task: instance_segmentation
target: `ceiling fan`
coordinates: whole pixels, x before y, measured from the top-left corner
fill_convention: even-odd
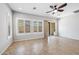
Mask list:
[[[60,8],[62,8],[68,5],[66,4],[68,3],[65,3],[63,4],[58,7],[57,6],[57,5],[52,6],[51,4],[50,7],[52,10],[50,11],[45,12],[48,13],[49,13],[53,11],[52,15],[53,14],[55,14],[54,10],[55,11],[62,12],[65,10]]]

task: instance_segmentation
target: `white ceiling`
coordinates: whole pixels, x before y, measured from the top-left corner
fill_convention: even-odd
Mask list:
[[[36,15],[48,17],[52,18],[53,17],[61,17],[66,16],[74,13],[72,12],[78,9],[79,9],[79,3],[68,3],[66,7],[62,8],[64,9],[64,12],[58,12],[54,15],[51,14],[53,13],[45,13],[48,11],[53,10],[48,6],[52,5],[56,5],[57,4],[59,6],[63,3],[9,3],[10,7],[15,11],[16,11],[20,12],[25,13]],[[33,7],[36,7],[36,10],[33,10]]]

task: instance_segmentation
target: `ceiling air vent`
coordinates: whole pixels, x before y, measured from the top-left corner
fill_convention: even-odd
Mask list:
[[[74,13],[78,13],[79,11],[79,10],[75,10]]]

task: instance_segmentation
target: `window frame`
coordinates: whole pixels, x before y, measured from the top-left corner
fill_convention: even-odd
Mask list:
[[[25,21],[26,19],[24,18],[16,18],[16,27],[15,25],[16,29],[15,28],[16,32],[16,35],[21,35],[30,34],[31,32],[31,29],[30,31],[30,32],[26,33],[25,30]],[[18,22],[20,19],[24,20],[24,33],[19,33]],[[30,26],[31,24],[30,18],[29,20],[27,17],[27,21],[30,21]],[[29,27],[31,28],[31,26]]]
[[[15,27],[16,35],[26,35],[27,34],[28,35],[32,33],[40,33],[42,32],[39,32],[39,22],[42,22],[42,31],[43,33],[43,20],[32,19],[34,20],[27,18],[28,19],[24,18],[19,18],[21,17],[17,18],[19,17],[16,18],[16,24],[15,25],[16,29]],[[18,23],[19,19],[20,19],[24,20],[24,33],[19,33]],[[30,21],[30,32],[27,32],[26,34],[25,29],[25,20],[29,21]],[[37,32],[34,32],[34,26],[33,28],[34,24],[34,21],[38,22],[37,23]]]

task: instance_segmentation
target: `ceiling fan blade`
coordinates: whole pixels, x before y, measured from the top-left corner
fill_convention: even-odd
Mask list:
[[[68,3],[66,3],[62,4],[62,5],[58,7],[58,9],[61,8],[65,7],[67,4]]]
[[[61,12],[65,11],[63,9],[58,9],[57,11]]]
[[[46,13],[49,13],[53,11],[52,9],[51,11],[47,11]]]

